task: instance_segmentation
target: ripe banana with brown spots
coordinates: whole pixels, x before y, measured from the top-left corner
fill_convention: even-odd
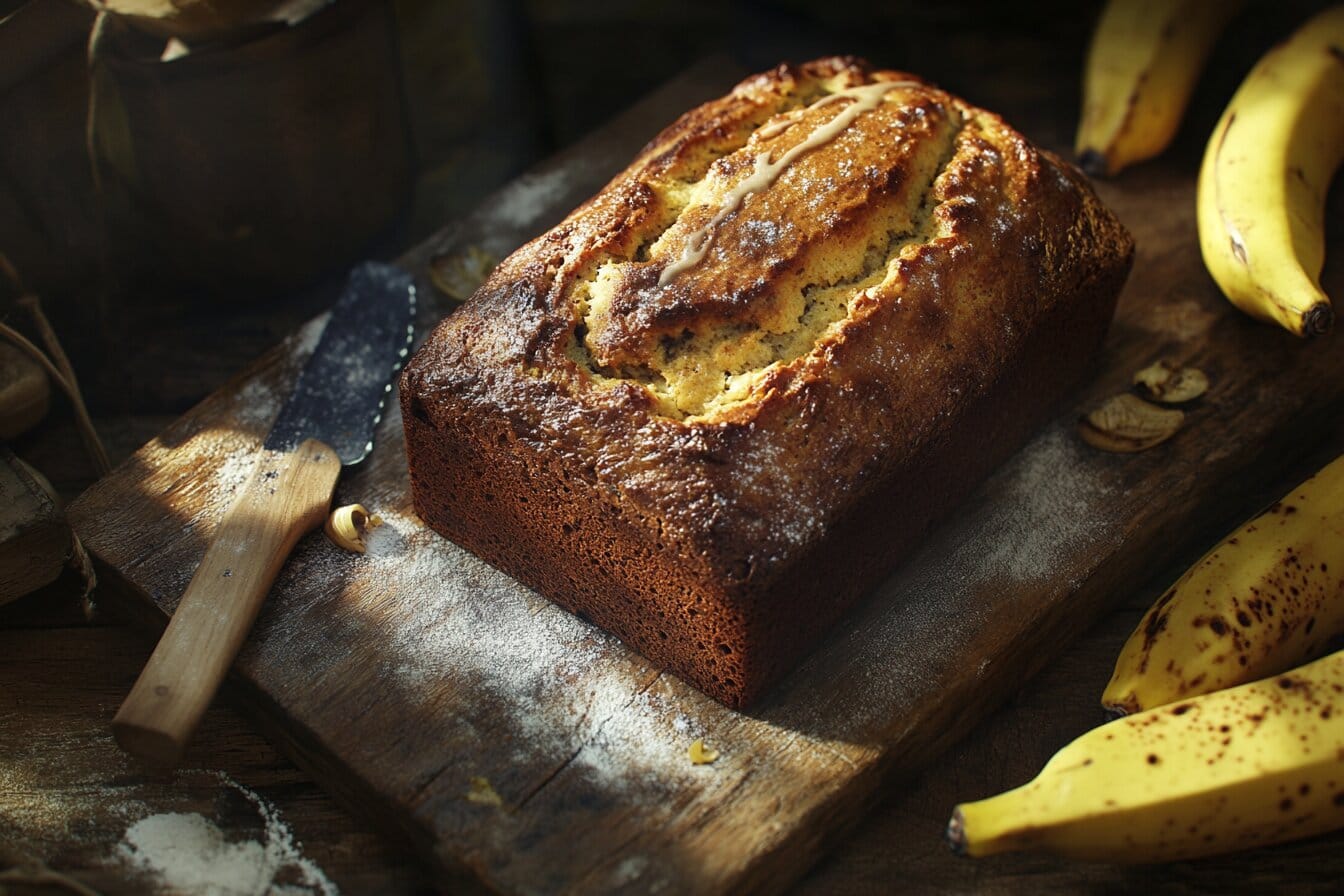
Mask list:
[[[1121,652],[1112,677],[1103,694],[1102,703],[1113,711],[1132,713],[1283,672],[1318,654],[1330,639],[1344,633],[1344,459],[1340,457],[1219,543],[1163,594],[1143,618]]]
[[[1132,863],[1179,860],[1297,839],[1344,827],[1344,650],[1292,672],[1125,717],[1087,732],[1057,753],[1031,783],[994,797],[956,807],[947,835],[955,851],[975,857],[1010,851],[1039,851],[1085,860]]]

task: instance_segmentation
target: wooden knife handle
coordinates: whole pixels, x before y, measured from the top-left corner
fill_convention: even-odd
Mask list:
[[[265,452],[252,476],[226,514],[149,661],[111,723],[116,741],[129,753],[156,764],[175,765],[254,623],[262,602],[297,540],[324,522],[341,466],[337,453],[320,441],[308,440],[290,452]]]

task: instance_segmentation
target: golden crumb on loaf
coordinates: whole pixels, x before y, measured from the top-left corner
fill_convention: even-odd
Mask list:
[[[1021,445],[1092,366],[1132,259],[1133,241],[1076,169],[1033,146],[998,117],[910,76],[838,57],[768,71],[680,117],[604,188],[555,227],[506,258],[470,300],[440,324],[408,364],[400,389],[415,510],[434,528],[728,704],[741,707],[784,673],[862,593],[873,587],[986,475]]]

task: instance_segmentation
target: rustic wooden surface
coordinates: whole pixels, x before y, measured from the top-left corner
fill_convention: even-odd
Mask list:
[[[404,834],[441,875],[475,874],[495,888],[520,892],[661,889],[714,893],[783,886],[794,880],[894,782],[907,779],[1116,601],[1119,588],[1181,547],[1179,534],[1221,517],[1228,483],[1262,483],[1344,397],[1344,360],[1327,341],[1309,345],[1242,319],[1215,294],[1199,263],[1193,224],[1193,181],[1187,168],[1157,164],[1102,191],[1135,234],[1140,252],[1095,379],[1075,404],[984,485],[950,523],[752,714],[731,713],[422,528],[410,513],[398,418],[389,414],[369,462],[341,483],[341,500],[359,500],[389,519],[370,556],[344,556],[318,537],[304,541],[282,575],[236,668],[239,695],[275,738],[321,781],[381,824]],[[312,340],[311,325],[181,419],[82,497],[69,514],[130,611],[153,623],[172,609]],[[726,72],[703,68],[656,95],[605,131],[510,186],[474,216],[404,259],[417,275],[431,256],[475,246],[502,253],[548,224],[606,179],[653,129],[647,125],[731,84]],[[1176,440],[1139,456],[1104,455],[1082,447],[1071,430],[1079,409],[1126,387],[1133,372],[1162,357],[1201,367],[1215,383]],[[702,734],[724,754],[713,767],[692,768],[683,756],[689,741]],[[469,800],[475,778],[489,781],[502,806]],[[445,310],[427,302],[425,326]],[[1031,114],[1013,116],[1031,134]]]
[[[1102,718],[1095,702],[1119,645],[1157,591],[1227,528],[1344,448],[1344,430],[1312,422],[1300,438],[1267,460],[1283,470],[1272,485],[1227,487],[1203,524],[1165,534],[1181,557],[1165,568],[1154,559],[1113,595],[1120,601],[1091,632],[1068,645],[1058,659],[923,773],[872,798],[877,809],[850,835],[832,836],[837,848],[793,889],[804,893],[1085,892],[1337,892],[1344,853],[1339,835],[1217,859],[1152,868],[1093,867],[1024,856],[971,862],[954,858],[939,840],[951,804],[1018,784],[1031,776],[1055,749]],[[108,723],[149,653],[150,641],[104,613],[89,624],[78,609],[79,581],[68,575],[54,586],[0,610],[0,864],[37,857],[106,893],[165,892],[160,882],[133,873],[117,860],[116,848],[130,821],[153,812],[199,811],[236,839],[256,835],[257,811],[211,775],[156,776],[129,762],[112,744]],[[237,309],[165,298],[119,309],[110,333],[73,334],[87,346],[75,363],[96,373],[85,380],[100,430],[119,459],[171,423],[176,412],[218,386],[240,363],[311,315],[324,302],[320,292],[265,309]],[[853,26],[826,46],[865,50],[863,40],[887,48],[865,51],[890,64],[908,65],[1018,119],[1036,139],[1063,146],[1072,127],[1079,25],[1051,16],[1000,34],[1003,16],[995,20],[993,39],[971,35],[934,40],[893,11],[895,27],[877,30]],[[376,834],[363,814],[350,814],[257,734],[233,693],[211,710],[188,759],[193,768],[224,771],[271,802],[291,825],[305,854],[319,863],[344,893],[420,893],[433,891],[427,867],[412,857],[404,838]],[[75,434],[58,407],[46,426],[15,446],[70,496],[92,479]],[[600,27],[559,10],[550,13],[563,39],[546,44],[550,56],[599,57]],[[808,49],[786,51],[730,18],[722,28],[728,44],[778,56],[812,52],[828,33],[790,35]],[[1250,57],[1243,53],[1215,63],[1206,93],[1227,95]],[[1277,8],[1237,27],[1267,44],[1290,21]],[[556,121],[561,137],[610,113],[596,104]],[[583,78],[547,84],[549,93],[589,96]],[[1212,125],[1217,102],[1192,111],[1189,134]],[[1190,168],[1198,148],[1188,136],[1170,161]],[[819,15],[831,26],[852,13],[843,1]],[[641,45],[658,34],[661,23],[651,22],[637,33]],[[51,893],[53,888],[7,884],[14,893]],[[944,29],[961,14],[944,10],[933,16]],[[475,891],[466,883],[451,892]]]
[[[234,490],[234,501],[221,520],[148,663],[112,721],[116,741],[131,754],[151,764],[177,765],[197,725],[223,682],[279,572],[299,538],[323,527],[342,464],[334,448],[312,437],[289,451],[259,451],[254,470],[244,484]]]

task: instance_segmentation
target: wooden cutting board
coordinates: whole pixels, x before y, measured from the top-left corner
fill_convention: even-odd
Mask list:
[[[1187,534],[1224,516],[1243,484],[1262,481],[1307,446],[1344,394],[1344,355],[1335,336],[1310,344],[1245,319],[1225,304],[1203,272],[1195,243],[1193,170],[1172,163],[1150,165],[1099,189],[1138,238],[1138,257],[1092,383],[1060,417],[977,491],[960,512],[751,714],[731,712],[422,527],[410,509],[399,414],[384,419],[373,456],[341,481],[338,502],[360,501],[386,518],[363,556],[340,552],[318,534],[303,541],[281,575],[235,668],[232,685],[269,734],[317,778],[391,831],[410,840],[447,880],[469,873],[502,890],[521,893],[614,891],[723,893],[778,886],[795,878],[880,795],[954,740],[1112,604],[1186,544]],[[104,593],[157,627],[165,624],[320,328],[318,319],[181,418],[73,504],[68,517],[103,568]],[[479,210],[402,260],[422,281],[423,333],[448,307],[423,277],[428,259],[477,247],[501,255],[554,222],[607,179],[675,112],[727,88],[735,74],[710,66],[672,83],[587,141],[510,185]],[[1079,409],[1126,388],[1134,372],[1161,357],[1201,367],[1213,383],[1172,442],[1136,456],[1101,454],[1080,443],[1072,428]],[[713,765],[692,766],[686,748],[701,736],[722,755]]]

